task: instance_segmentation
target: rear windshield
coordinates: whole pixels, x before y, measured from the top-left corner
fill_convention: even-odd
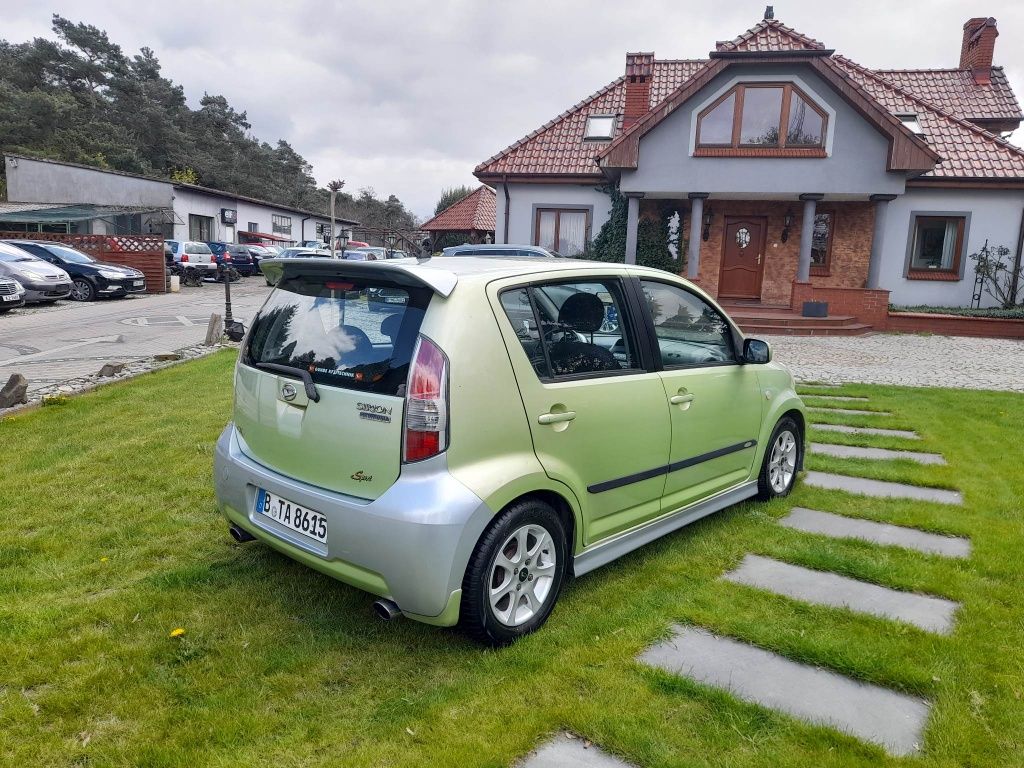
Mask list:
[[[428,289],[399,286],[388,282],[336,277],[301,276],[282,279],[255,319],[243,363],[252,366],[262,362],[307,369],[317,384],[397,396],[402,396],[413,349],[431,293]]]
[[[186,242],[184,246],[184,252],[191,254],[213,254],[209,246],[203,243],[193,242]]]

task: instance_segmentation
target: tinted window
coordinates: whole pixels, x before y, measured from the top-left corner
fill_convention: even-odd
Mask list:
[[[642,281],[642,287],[654,325],[662,361],[665,367],[704,365],[735,362],[732,340],[731,328],[724,318],[716,309],[699,297],[679,287],[652,281]]]
[[[535,371],[543,377],[609,372],[641,368],[634,335],[626,320],[621,284],[615,280],[548,284],[502,292],[502,305]]]
[[[309,276],[283,279],[254,320],[245,362],[249,365],[264,362],[307,369],[318,384],[390,395],[402,395],[410,358],[430,296],[430,290],[400,287],[386,282]],[[387,313],[371,311],[367,303],[368,293],[387,289],[389,295],[402,295],[406,302],[386,305]]]

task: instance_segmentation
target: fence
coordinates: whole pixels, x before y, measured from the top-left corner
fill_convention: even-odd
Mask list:
[[[58,242],[84,252],[100,260],[129,266],[142,271],[145,276],[148,293],[166,293],[166,268],[163,237],[150,235],[83,235],[25,232],[0,232],[0,239],[22,239]]]

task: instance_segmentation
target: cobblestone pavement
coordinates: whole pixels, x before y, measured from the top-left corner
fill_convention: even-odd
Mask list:
[[[831,383],[853,382],[892,385],[1004,390],[1024,392],[1024,341],[908,334],[878,334],[855,337],[809,337],[767,336],[773,348],[773,358],[787,366],[798,380]]]
[[[224,290],[221,284],[208,283],[199,288],[183,288],[180,293],[145,296],[85,303],[61,302],[49,307],[30,307],[0,316],[0,385],[13,373],[21,373],[29,380],[29,394],[53,390],[54,386],[94,374],[107,362],[117,361],[132,364],[157,354],[170,352],[201,343],[205,337],[208,320],[212,313],[224,314]],[[232,283],[232,305],[234,318],[247,324],[270,290],[260,276]]]

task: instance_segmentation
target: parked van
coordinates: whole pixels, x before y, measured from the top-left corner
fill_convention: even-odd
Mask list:
[[[460,623],[474,638],[502,645],[538,628],[549,616],[567,575],[582,575],[694,520],[755,495],[765,499],[789,494],[803,461],[805,411],[788,370],[773,362],[766,342],[745,338],[718,305],[698,288],[670,273],[641,267],[565,259],[444,257],[434,259],[358,261],[305,258],[263,261],[261,267],[276,286],[249,329],[236,370],[234,419],[217,442],[215,465],[216,497],[237,541],[258,539],[304,564],[378,596],[377,613],[447,626]],[[383,292],[402,300],[369,309],[372,298]]]

